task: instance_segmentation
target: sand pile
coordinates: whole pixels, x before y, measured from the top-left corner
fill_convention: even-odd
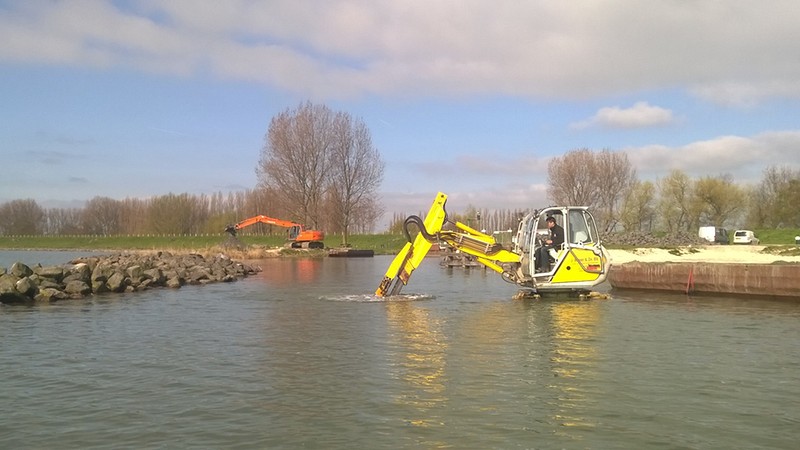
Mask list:
[[[769,264],[781,261],[791,263],[800,263],[800,256],[786,256],[778,254],[763,253],[764,246],[750,245],[710,245],[706,246],[683,247],[675,250],[670,250],[655,248],[639,248],[630,250],[608,249],[612,264],[616,265],[634,261],[645,262],[698,262],[723,263]]]

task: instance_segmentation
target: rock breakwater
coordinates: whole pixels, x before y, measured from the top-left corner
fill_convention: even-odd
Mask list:
[[[117,254],[77,258],[64,265],[46,266],[29,266],[18,261],[8,269],[0,267],[0,303],[52,302],[67,299],[83,298],[90,295],[106,293],[134,292],[156,287],[179,288],[184,285],[202,284],[218,282],[231,282],[258,272],[256,268],[221,255],[208,257],[198,254],[172,254],[168,252],[158,252],[151,254]]]

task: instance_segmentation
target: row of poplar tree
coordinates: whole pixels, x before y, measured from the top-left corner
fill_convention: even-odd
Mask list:
[[[696,227],[711,224],[733,228],[800,228],[800,172],[783,167],[771,167],[765,170],[761,182],[752,186],[739,186],[726,175],[691,178],[678,170],[654,182],[633,179],[606,208],[589,194],[583,198],[578,197],[579,191],[574,189],[559,192],[559,183],[552,181],[550,195],[552,204],[590,205],[602,231],[696,231]],[[129,198],[118,200],[106,197],[94,197],[81,208],[44,208],[31,199],[14,200],[0,204],[0,235],[78,235],[203,234],[222,233],[226,226],[248,217],[262,214],[288,220],[298,220],[279,201],[280,194],[267,187],[225,194],[217,193],[210,195],[168,194],[145,199]],[[458,220],[471,226],[492,231],[514,229],[520,217],[530,211],[521,209],[486,209],[467,205],[464,210],[453,212],[452,220]],[[359,217],[351,228],[352,233],[362,234],[388,231],[374,229],[380,211],[379,207]],[[400,233],[403,220],[408,216],[405,212],[393,212],[388,232]],[[334,234],[342,232],[333,221],[325,221],[325,214],[321,214],[315,227]],[[278,234],[284,231],[273,227],[254,226],[248,232]],[[567,154],[552,164],[569,163],[571,157]]]

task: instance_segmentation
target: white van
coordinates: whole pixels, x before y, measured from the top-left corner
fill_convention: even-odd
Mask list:
[[[754,244],[756,245],[760,243],[759,239],[755,237],[753,231],[747,230],[736,230],[734,234],[733,243],[736,244]]]
[[[699,237],[708,241],[711,243],[728,244],[729,240],[727,231],[725,228],[710,226],[699,227]]]

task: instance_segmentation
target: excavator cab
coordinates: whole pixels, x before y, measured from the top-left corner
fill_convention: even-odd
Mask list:
[[[521,219],[516,236],[513,241],[513,251],[522,256],[517,272],[517,284],[523,287],[539,290],[582,291],[605,280],[608,259],[599,237],[594,219],[587,207],[566,206],[568,207],[550,207],[528,214]],[[543,272],[536,272],[536,259],[537,251],[550,234],[545,222],[548,217],[553,217],[558,225],[564,229],[564,243],[558,248],[551,249],[548,253],[548,260],[542,265],[550,269]]]
[[[403,286],[407,284],[412,272],[420,265],[433,243],[444,243],[454,249],[473,256],[478,262],[500,274],[503,279],[520,287],[522,296],[533,295],[567,294],[583,296],[590,293],[592,288],[605,280],[608,268],[608,257],[601,243],[594,220],[588,208],[580,206],[550,207],[522,216],[510,247],[498,243],[493,236],[474,229],[460,222],[448,221],[445,206],[447,195],[439,192],[424,220],[416,216],[409,216],[404,223],[404,231],[408,241],[393,261],[376,291],[376,295],[381,297],[399,294]],[[549,232],[545,224],[546,217],[555,217],[556,223],[564,228],[565,239],[563,244],[548,255],[549,270],[537,273],[536,254]],[[415,225],[419,232],[415,238],[411,239],[410,225]]]
[[[302,231],[300,226],[298,225],[294,225],[290,227],[289,227],[287,231],[287,236],[288,240],[293,241],[297,239],[301,232]]]

